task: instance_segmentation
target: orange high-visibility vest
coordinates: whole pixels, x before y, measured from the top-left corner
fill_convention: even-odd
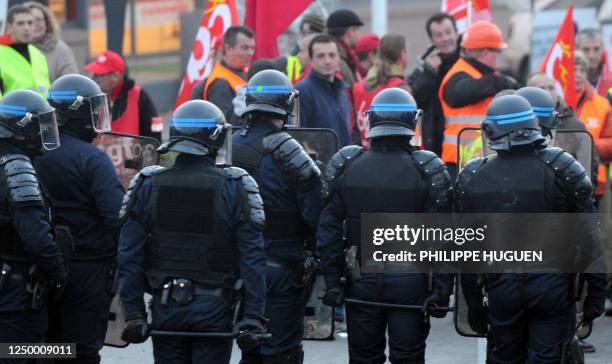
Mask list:
[[[578,105],[576,112],[579,118],[584,124],[593,137],[596,144],[601,136],[602,130],[608,114],[612,110],[607,99],[592,91],[590,96],[587,95],[581,105]],[[605,190],[605,185],[607,181],[607,167],[603,164],[599,164],[598,169],[598,176],[597,185],[595,191],[595,196],[600,196],[604,194]],[[587,90],[586,92],[591,92]]]
[[[204,100],[208,100],[208,96],[207,94],[209,86],[217,79],[223,79],[227,81],[235,93],[237,90],[237,88],[247,83],[247,80],[244,79],[219,62],[217,62],[208,78],[207,78],[202,97]]]
[[[446,85],[449,79],[454,75],[461,72],[467,73],[471,78],[480,79],[483,74],[462,58],[459,58],[457,62],[452,66],[443,79],[439,91],[439,98],[441,102],[443,111],[445,117],[444,136],[441,159],[446,163],[453,164],[457,164],[457,141],[459,133],[463,128],[472,127],[479,128],[486,115],[487,107],[494,97],[489,97],[477,103],[457,108],[450,107],[444,100],[443,96]]]

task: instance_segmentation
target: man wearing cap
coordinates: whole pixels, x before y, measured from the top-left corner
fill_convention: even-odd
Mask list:
[[[7,11],[7,27],[6,34],[0,38],[0,80],[0,90],[3,95],[13,90],[22,89],[29,89],[37,92],[45,97],[51,84],[49,78],[47,61],[44,55],[31,43],[33,34],[33,26],[34,20],[29,8],[22,5],[14,5]]]
[[[364,24],[357,14],[351,10],[347,9],[342,9],[332,12],[326,22],[328,34],[335,38],[339,48],[341,60],[340,63],[340,71],[345,82],[352,88],[353,84],[361,78],[366,76],[367,70],[362,67],[355,50],[359,36],[359,30]]]
[[[426,23],[426,30],[432,44],[427,49],[422,55],[418,57],[414,71],[408,76],[407,81],[411,88],[412,94],[423,111],[422,128],[423,143],[425,148],[441,156],[444,127],[444,117],[441,104],[437,92],[444,77],[460,56],[459,37],[454,18],[450,15],[443,13],[439,13],[430,17]]]
[[[355,51],[359,59],[360,64],[363,69],[368,70],[373,66],[376,56],[377,50],[380,42],[380,38],[376,34],[372,33],[368,33],[359,37],[356,46]]]
[[[208,78],[194,87],[192,91],[190,99],[203,99],[211,102],[221,109],[225,116],[228,123],[235,125],[240,125],[239,116],[235,114],[234,110],[233,101],[239,87],[245,85],[247,81],[248,66],[255,51],[255,35],[251,29],[245,26],[232,26],[226,30],[223,37],[222,54],[221,60],[217,62]]]
[[[151,137],[161,140],[161,134],[163,127],[162,119],[158,115],[157,111],[148,93],[132,79],[127,76],[125,61],[120,55],[112,51],[108,50],[101,54],[92,62],[85,66],[85,70],[91,72],[91,77],[100,87],[103,92],[107,94],[112,118],[111,128],[114,132]]]
[[[453,178],[457,175],[457,152],[459,132],[464,128],[473,127],[478,128],[486,113],[487,108],[496,93],[505,89],[517,89],[519,86],[517,82],[511,78],[503,75],[496,69],[501,50],[507,47],[503,40],[501,30],[494,24],[487,21],[477,21],[470,25],[463,37],[461,44],[463,51],[462,55],[444,77],[440,86],[438,95],[441,102],[445,119],[444,134],[441,159],[447,164],[449,172]]]

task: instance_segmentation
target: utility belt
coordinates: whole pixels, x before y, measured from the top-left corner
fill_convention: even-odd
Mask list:
[[[160,303],[162,307],[167,307],[172,301],[180,305],[187,305],[193,301],[194,297],[199,296],[226,297],[231,298],[231,286],[222,286],[216,287],[206,286],[191,280],[183,278],[176,278],[164,283],[161,288],[153,290],[155,296],[160,295]]]
[[[54,294],[54,282],[44,278],[42,274],[38,269],[36,265],[32,265],[29,269],[28,273],[13,269],[7,262],[1,262],[0,267],[0,295],[7,285],[9,280],[24,282],[27,291],[32,294],[32,299],[30,309],[36,311],[43,308],[50,295]]]
[[[285,270],[290,272],[297,273],[301,272],[303,269],[303,262],[295,261],[297,260],[284,259],[276,257],[266,256],[266,266]]]

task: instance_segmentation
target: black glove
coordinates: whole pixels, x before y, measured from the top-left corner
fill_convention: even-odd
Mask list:
[[[266,319],[261,316],[246,316],[233,326],[233,332],[238,332],[239,334],[236,340],[238,347],[244,352],[249,352],[260,346],[268,340],[270,335],[266,333],[265,328]]]
[[[588,294],[583,305],[583,321],[587,323],[591,322],[604,313],[605,307],[603,300],[601,303],[593,302],[596,301],[591,298]]]
[[[483,306],[476,308],[468,308],[468,322],[471,328],[476,332],[481,335],[487,335],[488,331],[488,323],[486,314],[486,310]]]
[[[426,312],[433,317],[440,318],[444,318],[447,314],[448,310],[447,310],[450,300],[449,296],[443,295],[437,292],[433,292],[429,297],[427,297],[424,303],[424,311],[428,311]],[[440,309],[440,307],[444,307],[444,309]]]
[[[130,317],[130,315],[126,315],[126,320],[127,326],[123,331],[121,337],[122,340],[129,343],[141,343],[146,341],[149,335],[149,328],[145,318],[143,314],[137,314]]]
[[[338,287],[333,287],[335,288],[327,289],[325,294],[322,300],[324,304],[333,307],[337,307],[341,306],[344,301],[344,294],[342,288]]]
[[[495,88],[499,91],[507,89],[516,89],[520,88],[520,84],[513,78],[507,75],[499,74],[495,73],[494,76]]]

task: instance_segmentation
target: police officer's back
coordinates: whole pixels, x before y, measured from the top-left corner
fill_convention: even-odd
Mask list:
[[[301,285],[304,248],[314,250],[312,244],[320,210],[320,170],[296,140],[282,130],[292,111],[297,95],[286,76],[277,70],[264,70],[253,76],[247,85],[246,98],[247,124],[233,135],[234,164],[248,171],[259,182],[266,215],[264,235],[266,247],[268,290],[266,304],[266,315],[270,320],[269,326],[272,336],[271,340],[260,349],[264,360],[279,360],[284,363],[301,363],[301,344],[305,301]],[[243,363],[259,362],[259,353],[243,353]],[[310,246],[305,246],[306,241],[310,241]]]
[[[475,159],[469,162],[461,172],[457,181],[455,206],[458,212],[499,213],[526,213],[565,212],[588,213],[594,212],[591,183],[583,167],[569,154],[558,148],[542,147],[546,139],[541,135],[537,117],[528,101],[518,95],[507,95],[495,99],[488,108],[483,130],[489,141],[489,148],[498,152],[495,156]],[[468,299],[470,325],[477,331],[486,332],[486,321],[490,325],[489,334],[493,344],[492,361],[559,362],[563,345],[573,337],[575,327],[574,316],[575,309],[568,275],[559,273],[539,274],[505,274],[487,274],[484,279],[488,297],[488,314],[484,310],[480,290],[473,275],[462,276],[463,288]],[[605,276],[592,274],[585,276],[589,283],[587,298],[584,305],[584,320],[590,322],[603,312]]]
[[[238,278],[243,278],[245,291],[244,319],[237,323],[235,329],[240,331],[252,326],[262,330],[265,294],[264,253],[262,231],[265,221],[262,203],[256,182],[243,169],[232,167],[221,168],[215,165],[215,158],[221,151],[232,132],[219,108],[206,101],[194,100],[182,104],[173,115],[169,140],[157,150],[161,153],[172,151],[179,153],[173,166],[167,169],[158,166],[146,167],[133,179],[120,214],[126,221],[122,229],[119,246],[119,272],[120,292],[128,325],[121,338],[129,342],[143,342],[147,337],[147,326],[143,295],[146,290],[153,294],[152,323],[154,329],[167,331],[216,332],[231,332],[231,290]],[[231,352],[231,340],[153,336],[155,362],[228,363]]]
[[[343,286],[342,277],[345,267],[344,250],[353,251],[352,257],[359,257],[362,213],[398,213],[449,212],[451,208],[451,180],[443,162],[432,152],[418,150],[409,143],[414,134],[418,112],[414,99],[407,91],[397,88],[391,88],[381,92],[374,98],[369,112],[371,149],[364,153],[361,147],[351,146],[341,149],[332,159],[325,173],[323,190],[324,204],[317,234],[317,246],[321,259],[321,269],[328,290],[322,302],[336,307],[343,302]],[[347,303],[346,307],[349,342],[349,356],[352,363],[385,363],[385,335],[388,327],[390,355],[391,362],[421,363],[424,359],[425,342],[429,329],[421,311],[397,310]],[[346,297],[374,302],[420,305],[431,310],[428,314],[444,317],[445,313],[435,310],[433,306],[447,306],[452,285],[448,276],[435,274],[433,287],[427,287],[428,279],[422,274],[361,274],[358,266],[352,269],[346,289]],[[346,225],[346,245],[343,239],[343,224]]]
[[[61,288],[54,282],[62,282],[65,278],[64,259],[54,241],[51,224],[49,206],[43,197],[42,189],[31,159],[41,154],[43,149],[52,149],[59,145],[58,134],[53,132],[57,127],[53,108],[37,93],[27,90],[18,90],[6,94],[0,103],[0,262],[0,342],[13,342],[34,343],[41,342],[44,338],[47,325],[47,316],[45,302],[50,294],[58,295],[59,291],[52,292],[54,288]],[[39,297],[35,298],[34,293],[40,293]]]

